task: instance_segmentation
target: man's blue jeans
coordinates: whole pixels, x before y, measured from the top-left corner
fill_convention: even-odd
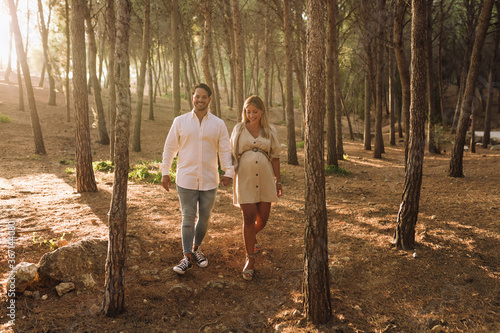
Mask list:
[[[182,239],[183,253],[187,254],[192,252],[193,244],[193,240],[195,246],[200,246],[205,236],[207,230],[210,217],[215,201],[217,189],[203,191],[186,189],[179,186],[177,186],[177,190],[180,202],[182,215],[181,235]],[[198,212],[198,218],[195,224],[195,220]]]

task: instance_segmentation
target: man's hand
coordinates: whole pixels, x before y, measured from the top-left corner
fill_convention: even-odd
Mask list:
[[[222,186],[224,186],[225,187],[230,185],[232,181],[232,178],[226,176],[222,176],[221,178],[221,182]]]
[[[168,191],[169,191],[169,187],[171,183],[171,180],[169,175],[164,175],[162,176],[161,185]]]

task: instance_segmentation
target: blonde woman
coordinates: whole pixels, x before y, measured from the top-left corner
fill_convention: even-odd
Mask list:
[[[250,97],[245,101],[242,113],[242,122],[235,125],[231,137],[231,149],[235,170],[233,203],[241,209],[243,217],[243,237],[245,242],[246,262],[242,273],[244,280],[252,280],[254,276],[255,258],[255,253],[261,250],[256,240],[256,234],[262,230],[266,225],[270,214],[271,204],[277,202],[282,193],[280,170],[280,146],[275,128],[270,126],[266,109],[261,98],[255,95]]]

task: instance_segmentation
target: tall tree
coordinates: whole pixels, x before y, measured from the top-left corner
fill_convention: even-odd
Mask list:
[[[115,166],[113,190],[109,219],[108,250],[106,265],[103,306],[103,313],[109,317],[114,317],[124,311],[124,270],[126,255],[127,209],[127,188],[129,165],[129,144],[131,109],[130,76],[130,66],[128,53],[131,4],[129,0],[117,0],[116,5],[116,54],[115,59],[116,63],[117,107],[116,127]]]
[[[232,18],[233,24],[234,40],[235,46],[234,50],[235,84],[236,106],[236,111],[239,122],[240,121],[244,102],[243,89],[244,74],[243,70],[244,58],[244,48],[240,15],[240,10],[238,0],[231,0]]]
[[[464,91],[457,131],[450,161],[450,168],[448,174],[451,177],[463,177],[463,155],[466,135],[470,116],[472,111],[476,82],[479,72],[483,45],[486,37],[492,11],[494,0],[485,0],[482,7],[474,43],[470,62],[470,66]]]
[[[291,15],[290,0],[284,0],[284,4],[283,8],[284,12],[283,16],[285,40],[285,67],[286,65],[285,74],[286,106],[287,139],[287,152],[288,164],[293,165],[299,165],[298,161],[296,145],[295,132],[294,106],[293,95],[293,60],[291,22]]]
[[[264,25],[264,80],[263,84],[264,94],[264,102],[266,110],[269,110],[270,104],[270,92],[271,92],[269,79],[270,73],[272,69],[271,54],[271,37],[270,6],[270,0],[265,0]]]
[[[409,250],[414,248],[415,238],[415,228],[418,218],[420,191],[421,193],[422,174],[425,144],[425,112],[427,105],[426,100],[427,78],[426,62],[427,54],[426,48],[428,45],[427,41],[426,16],[427,6],[428,0],[412,0],[411,55],[411,95],[410,118],[408,156],[406,168],[402,200],[397,217],[397,225],[395,235],[395,244],[399,249]]]
[[[85,28],[84,25],[85,15],[87,10],[86,0],[73,0],[71,14],[71,25],[72,43],[73,47],[72,51],[73,65],[73,87],[76,128],[76,152],[75,156],[76,176],[77,192],[92,192],[97,191],[97,187],[92,166],[91,140],[90,136],[89,115],[86,66]]]
[[[305,242],[304,261],[304,308],[306,316],[312,323],[317,324],[327,323],[331,318],[332,312],[329,280],[328,259],[327,213],[326,208],[324,161],[324,124],[325,92],[323,84],[324,80],[325,34],[324,29],[324,0],[307,0],[307,17],[306,92],[305,163],[306,188],[305,201],[305,211],[306,225],[304,238]]]
[[[8,0],[8,2],[11,18],[11,26],[14,34],[17,57],[21,65],[25,83],[29,107],[32,127],[34,137],[35,149],[35,154],[46,154],[41,128],[38,116],[34,93],[31,78],[30,71],[25,51],[24,49],[22,37],[17,16],[17,9],[13,0]]]
[[[435,84],[433,60],[433,48],[432,43],[433,39],[432,18],[432,9],[433,1],[428,1],[427,6],[426,18],[427,18],[427,66],[427,87],[428,121],[427,135],[428,149],[429,153],[439,154],[440,152],[436,142],[436,127],[438,120],[435,104]]]
[[[204,18],[204,26],[202,59],[201,60],[203,75],[205,79],[206,84],[214,91],[214,82],[211,71],[210,59],[210,55],[212,46],[211,38],[212,26],[212,4],[211,0],[204,0],[202,4],[202,10]],[[211,112],[217,115],[217,105],[214,97],[211,102],[210,107]]]
[[[484,132],[482,143],[482,148],[487,148],[491,141],[491,121],[492,115],[493,93],[493,79],[495,74],[500,68],[498,61],[498,56],[500,40],[500,2],[497,0],[496,5],[497,17],[495,30],[496,30],[494,39],[493,52],[490,64],[488,79],[487,96],[487,100],[485,109]]]
[[[48,105],[56,105],[56,99],[55,82],[54,75],[52,69],[52,62],[50,53],[49,48],[48,39],[49,35],[48,24],[46,25],[44,14],[44,9],[42,4],[42,0],[38,0],[38,5],[39,25],[41,37],[46,70],[48,76],[49,82],[49,98]],[[50,11],[52,6],[49,1],[49,9]]]
[[[106,19],[107,35],[109,42],[108,67],[108,75],[109,91],[108,108],[110,124],[110,160],[114,162],[115,150],[115,135],[116,113],[116,96],[115,73],[116,69],[115,64],[115,43],[116,45],[115,9],[114,0],[106,0]]]
[[[378,24],[377,26],[376,55],[376,79],[375,92],[376,90],[375,99],[375,131],[374,154],[374,158],[382,158],[382,153],[384,153],[384,147],[382,130],[383,114],[384,86],[383,82],[384,72],[384,29],[386,12],[385,5],[385,0],[378,0],[377,5],[376,16]]]
[[[144,91],[148,58],[149,54],[150,36],[150,0],[144,0],[142,3],[144,8],[143,21],[143,33],[140,64],[140,71],[137,84],[137,94],[136,107],[134,119],[134,123],[132,143],[132,150],[135,152],[141,152],[141,136],[142,114]]]
[[[371,100],[372,98],[370,81],[371,82],[369,75],[369,70],[367,69],[365,74],[364,87],[365,94],[364,101],[364,137],[363,135],[364,149],[367,150],[371,150]]]
[[[65,0],[65,26],[66,48],[66,52],[65,75],[65,88],[66,110],[66,122],[70,122],[71,118],[70,95],[70,84],[69,73],[70,69],[71,49],[70,21],[69,0]]]
[[[174,117],[180,115],[181,108],[180,85],[180,46],[178,28],[178,13],[179,11],[178,0],[172,0],[171,15],[171,33],[173,40],[172,46],[173,78],[173,83],[172,81],[173,89],[174,113]]]
[[[97,45],[91,17],[92,12],[92,2],[89,2],[85,12],[86,29],[88,38],[89,53],[88,65],[90,82],[94,92],[94,98],[97,116],[97,122],[99,139],[98,142],[104,145],[108,145],[110,141],[106,126],[103,103],[102,100],[100,83],[97,74],[96,60],[97,56]]]
[[[334,29],[331,41],[333,45],[332,49],[333,53],[333,70],[334,92],[335,114],[336,138],[336,143],[337,157],[339,160],[343,160],[344,151],[343,147],[342,128],[342,108],[341,104],[342,96],[342,92],[340,78],[339,53],[339,32],[337,26],[337,21],[338,7],[337,0],[333,0],[334,13],[332,15],[332,24]],[[330,16],[328,19],[330,20]]]
[[[409,115],[411,94],[410,91],[410,75],[408,62],[404,51],[403,36],[404,18],[408,4],[406,0],[397,0],[396,4],[393,31],[394,52],[401,84],[402,95],[401,112],[403,119],[405,134],[404,138],[405,146],[405,164],[407,160],[409,135]]]
[[[327,15],[328,19],[327,32],[327,41],[326,64],[325,75],[326,73],[326,106],[327,128],[326,137],[327,147],[327,165],[333,165],[338,166],[336,138],[335,111],[336,107],[335,100],[335,91],[334,78],[335,64],[334,57],[337,53],[334,51],[335,47],[334,39],[337,32],[335,16],[338,9],[337,4],[335,0],[327,0]]]

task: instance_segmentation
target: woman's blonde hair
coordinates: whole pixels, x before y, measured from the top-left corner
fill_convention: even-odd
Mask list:
[[[270,134],[270,126],[267,111],[265,107],[264,103],[260,97],[256,95],[251,95],[253,96],[248,97],[244,103],[242,114],[242,123],[250,122],[246,114],[246,110],[249,105],[252,105],[263,111],[260,120],[261,129],[261,133],[265,138],[269,138]]]

